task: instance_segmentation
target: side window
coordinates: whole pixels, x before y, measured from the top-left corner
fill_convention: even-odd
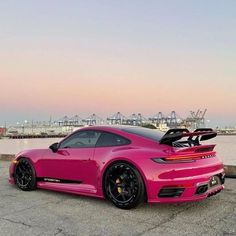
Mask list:
[[[111,133],[103,132],[105,133],[102,133],[96,145],[96,147],[101,147],[118,146],[126,145],[130,144],[130,141],[127,139],[121,136]]]
[[[101,132],[89,130],[87,131],[79,131],[66,139],[60,144],[60,148],[82,148],[91,147],[95,147],[96,144],[101,134]]]

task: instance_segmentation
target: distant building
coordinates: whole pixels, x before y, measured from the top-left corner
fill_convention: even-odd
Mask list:
[[[8,129],[4,128],[0,127],[0,136],[6,135],[5,134],[7,130]]]

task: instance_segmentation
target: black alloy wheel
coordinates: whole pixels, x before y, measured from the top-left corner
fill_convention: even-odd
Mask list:
[[[17,185],[21,190],[28,191],[32,190],[36,188],[36,177],[34,168],[32,164],[29,160],[25,158],[21,158],[16,165],[14,175],[15,181]]]
[[[140,174],[135,167],[125,162],[118,162],[111,165],[107,170],[105,174],[104,181],[104,189],[106,197],[113,203],[116,207],[124,209],[129,209],[133,208],[137,206],[144,201],[145,195],[145,188],[143,180]]]

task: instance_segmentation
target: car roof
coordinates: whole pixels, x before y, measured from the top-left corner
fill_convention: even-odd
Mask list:
[[[82,129],[95,129],[104,130],[102,129],[106,130],[110,129],[115,130],[120,130],[125,131],[125,129],[129,128],[136,129],[140,128],[147,129],[144,127],[137,126],[127,125],[94,125],[90,126],[86,126],[81,128]]]
[[[156,129],[151,129],[143,127],[138,126],[124,125],[97,125],[95,126],[90,126],[79,129],[82,130],[98,130],[110,132],[115,132],[120,134],[133,135],[138,136],[144,138],[150,139],[156,141],[160,141],[162,136],[165,134]]]

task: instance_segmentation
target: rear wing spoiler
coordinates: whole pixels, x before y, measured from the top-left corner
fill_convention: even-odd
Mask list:
[[[183,128],[178,128],[176,129],[171,129],[167,131],[160,141],[160,144],[163,144],[172,145],[172,143],[181,139],[184,137],[188,137],[188,142],[193,144],[195,146],[200,145],[200,141],[203,141],[211,139],[217,136],[217,133],[210,128],[199,128],[194,131],[195,132],[191,132],[187,129]]]

